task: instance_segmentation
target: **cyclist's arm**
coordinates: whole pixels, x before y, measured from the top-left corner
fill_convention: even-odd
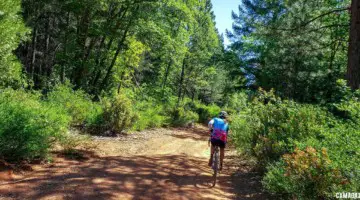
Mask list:
[[[208,123],[208,127],[210,131],[211,130],[213,129],[214,119],[210,120],[210,122]]]
[[[210,120],[210,122],[208,123],[208,127],[210,132],[209,143],[211,140],[211,136],[213,129],[214,119]]]
[[[227,125],[226,133],[228,136],[230,132],[230,128],[229,125]]]

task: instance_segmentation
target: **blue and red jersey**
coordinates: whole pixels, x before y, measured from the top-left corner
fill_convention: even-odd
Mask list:
[[[229,125],[228,124],[224,119],[218,118],[213,118],[209,123],[209,125],[212,125],[213,129],[211,135],[211,139],[222,140],[220,141],[226,142],[227,140],[228,133],[229,129]]]

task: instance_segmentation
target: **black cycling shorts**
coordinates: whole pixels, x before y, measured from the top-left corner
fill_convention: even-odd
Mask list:
[[[211,139],[211,144],[214,146],[219,146],[221,148],[225,148],[226,144],[224,141],[217,139]]]

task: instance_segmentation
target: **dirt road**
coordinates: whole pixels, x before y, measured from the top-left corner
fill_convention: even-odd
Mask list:
[[[94,138],[94,143],[98,144],[96,153],[88,153],[84,159],[71,159],[62,157],[58,155],[55,159],[53,164],[33,166],[34,172],[23,176],[17,176],[15,180],[21,180],[7,184],[0,184],[0,199],[83,199],[87,200],[92,199],[145,199],[182,199],[266,199],[265,195],[261,193],[261,186],[259,182],[259,176],[255,173],[249,171],[243,161],[238,160],[233,149],[227,150],[223,173],[219,177],[218,184],[212,189],[211,184],[211,171],[207,164],[207,160],[209,156],[209,150],[207,142],[207,130],[201,127],[191,129],[158,129],[116,138]]]

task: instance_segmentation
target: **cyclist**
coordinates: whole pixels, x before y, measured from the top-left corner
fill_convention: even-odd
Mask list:
[[[220,171],[222,170],[224,155],[224,150],[226,145],[229,128],[229,126],[227,120],[226,120],[228,115],[225,111],[221,111],[218,117],[213,118],[208,124],[208,126],[211,131],[210,142],[211,140],[211,151],[209,163],[208,165],[211,167],[213,158],[213,155],[215,150],[215,146],[219,146],[220,148]]]

